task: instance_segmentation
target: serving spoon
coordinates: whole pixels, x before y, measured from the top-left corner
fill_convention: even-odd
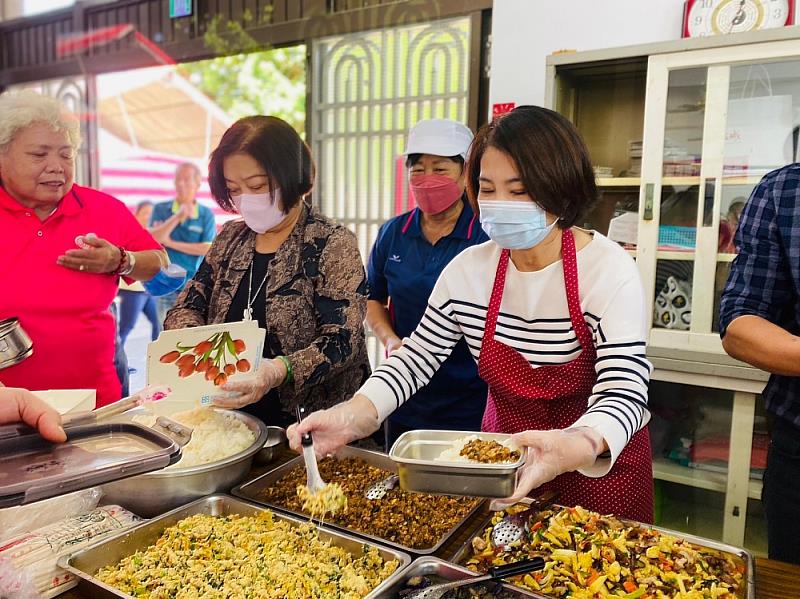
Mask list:
[[[301,438],[301,442],[303,457],[307,473],[307,487],[312,495],[315,495],[324,489],[326,485],[319,472],[313,445],[313,439],[310,433],[304,433]],[[305,411],[303,407],[297,406],[296,410],[298,425],[302,420]]]

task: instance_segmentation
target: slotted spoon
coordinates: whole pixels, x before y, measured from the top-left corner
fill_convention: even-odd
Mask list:
[[[541,557],[535,557],[535,558],[493,567],[484,575],[466,579],[434,585],[426,588],[417,590],[405,596],[405,599],[441,599],[446,592],[456,588],[473,585],[489,581],[497,580],[542,569],[545,565],[545,560]]]
[[[502,550],[521,539],[528,530],[530,519],[538,512],[552,503],[558,494],[554,491],[548,491],[541,496],[532,500],[529,508],[515,514],[507,515],[494,526],[490,537],[490,541],[495,548]]]
[[[400,477],[396,474],[392,474],[392,475],[375,483],[368,488],[364,494],[367,499],[374,500],[382,499],[387,493],[396,487]]]

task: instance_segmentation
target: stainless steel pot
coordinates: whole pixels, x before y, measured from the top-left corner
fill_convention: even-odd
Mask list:
[[[285,430],[281,427],[275,426],[267,426],[268,435],[263,448],[255,455],[255,463],[258,465],[267,465],[277,458],[278,453],[283,449],[288,448],[288,442]]]
[[[33,342],[24,330],[16,317],[12,317],[0,321],[0,370],[19,363],[23,361],[33,353]]]
[[[102,487],[105,494],[103,502],[120,505],[143,517],[154,517],[182,505],[214,493],[227,491],[242,480],[251,469],[254,457],[264,447],[268,434],[267,428],[262,421],[246,413],[226,410],[225,412],[244,422],[256,435],[256,440],[248,449],[222,460],[208,464],[183,469],[179,468],[152,472],[107,484]]]

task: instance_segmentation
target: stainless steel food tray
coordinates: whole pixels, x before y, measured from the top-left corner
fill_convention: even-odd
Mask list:
[[[431,556],[425,556],[417,559],[407,568],[402,572],[399,579],[394,580],[392,584],[385,589],[384,594],[385,599],[396,599],[409,580],[416,576],[432,576],[442,578],[441,582],[460,580],[465,578],[478,576],[477,574],[467,569]],[[535,597],[532,592],[507,584],[500,584],[503,591],[502,599],[511,599]]]
[[[736,595],[741,599],[756,599],[755,584],[755,562],[751,553],[743,548],[739,548],[716,541],[657,526],[645,524],[624,518],[618,518],[624,524],[652,529],[687,541],[697,546],[719,551],[733,555],[741,559],[745,566],[745,575],[746,583],[744,591],[740,588]],[[490,524],[495,512],[491,512],[472,532],[464,543],[453,556],[452,561],[460,565],[467,561],[472,550],[471,541],[476,536],[481,536]],[[553,597],[531,591],[527,591],[531,596],[543,599],[551,599]],[[565,506],[552,504],[542,509],[559,509]],[[518,503],[530,505],[531,499],[527,498]]]
[[[87,548],[60,560],[59,565],[79,578],[79,587],[88,599],[127,598],[131,597],[97,580],[93,575],[102,567],[115,564],[124,558],[155,543],[165,529],[192,515],[205,514],[220,517],[235,514],[250,516],[263,512],[265,508],[225,495],[214,495],[196,501]],[[402,572],[411,561],[410,556],[403,552],[368,543],[352,536],[320,527],[320,538],[359,556],[365,544],[376,548],[384,560],[397,560],[401,563],[394,573],[365,597],[372,599],[385,598],[385,590],[402,577]],[[307,520],[275,512],[276,519],[292,522],[298,525]]]
[[[303,457],[299,456],[252,480],[244,483],[232,489],[231,493],[236,496],[292,515],[308,518],[308,514],[292,510],[283,506],[271,503],[258,496],[265,489],[273,485],[281,478],[297,466],[304,467]],[[414,548],[331,522],[326,522],[325,526],[352,534],[417,555],[427,555],[432,554],[439,550],[444,543],[455,534],[481,505],[484,501],[479,501],[465,516],[462,520],[440,539],[432,548]],[[359,458],[371,465],[384,470],[397,473],[398,469],[396,464],[385,454],[354,447],[346,446],[335,452],[334,457],[339,459],[350,458]]]
[[[401,485],[403,489],[416,492],[441,493],[492,498],[504,498],[513,495],[517,472],[524,463],[524,455],[521,451],[519,459],[510,463],[449,462],[437,460],[443,451],[454,446],[454,442],[469,436],[477,436],[484,440],[506,441],[511,435],[506,434],[468,431],[423,430],[414,430],[403,433],[394,444],[388,456],[398,464]]]

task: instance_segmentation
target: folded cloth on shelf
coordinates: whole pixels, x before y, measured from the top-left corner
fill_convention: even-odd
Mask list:
[[[706,462],[728,462],[730,454],[730,438],[726,436],[711,436],[693,441],[690,452],[692,462],[699,464]],[[766,468],[769,439],[767,434],[755,433],[753,437],[750,468],[762,470]]]

